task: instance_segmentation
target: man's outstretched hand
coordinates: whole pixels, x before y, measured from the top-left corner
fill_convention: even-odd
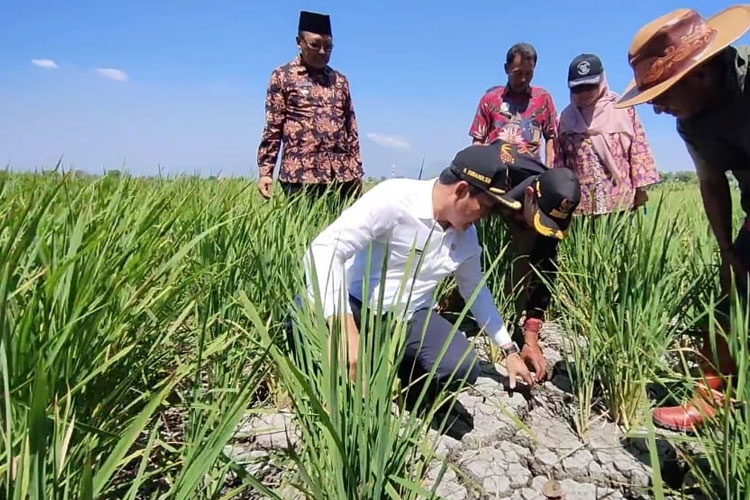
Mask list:
[[[505,360],[505,364],[509,379],[509,389],[515,389],[517,377],[525,382],[529,387],[533,387],[534,381],[524,361],[518,353],[514,353],[507,356]]]
[[[529,370],[533,371],[535,374],[535,380],[538,382],[544,382],[547,377],[547,361],[538,343],[525,343],[520,354],[522,358]]]

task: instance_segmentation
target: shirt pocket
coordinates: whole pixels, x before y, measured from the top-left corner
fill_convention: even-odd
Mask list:
[[[544,138],[543,134],[544,128],[544,123],[538,118],[534,118],[528,121],[528,131],[524,131],[525,138],[528,142],[536,144],[540,144]]]
[[[287,102],[287,107],[288,115],[293,118],[303,118],[307,119],[312,118],[314,114],[314,110],[317,105],[317,100],[313,95],[313,90],[312,86],[297,85],[293,85],[289,91]]]

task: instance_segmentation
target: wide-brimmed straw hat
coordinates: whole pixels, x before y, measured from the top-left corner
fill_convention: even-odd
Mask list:
[[[679,9],[663,16],[647,24],[638,31],[629,49],[629,62],[634,72],[635,79],[627,88],[616,106],[621,108],[643,103],[654,99],[669,89],[694,68],[718,53],[740,38],[750,27],[750,5],[739,5],[728,8],[705,21],[699,13],[691,9]]]

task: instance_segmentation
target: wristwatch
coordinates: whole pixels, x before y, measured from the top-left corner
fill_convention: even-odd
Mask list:
[[[511,342],[511,344],[507,347],[500,346],[501,350],[502,350],[505,357],[507,357],[513,354],[519,354],[519,349],[516,343],[515,342]]]

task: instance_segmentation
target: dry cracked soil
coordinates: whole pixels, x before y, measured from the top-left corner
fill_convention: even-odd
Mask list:
[[[585,442],[576,435],[570,421],[577,402],[568,391],[569,383],[564,373],[558,370],[549,381],[525,393],[507,391],[507,378],[501,366],[483,362],[481,375],[476,384],[459,395],[458,400],[473,417],[473,427],[458,440],[447,435],[435,436],[437,458],[430,469],[424,486],[431,488],[440,477],[436,492],[442,498],[481,500],[489,499],[540,500],[563,498],[567,500],[624,499],[648,499],[652,477],[648,448],[643,440],[628,437],[618,426],[601,417],[592,423]],[[225,452],[268,485],[278,484],[279,476],[285,473],[274,466],[273,454],[298,444],[293,417],[290,413],[269,413],[262,416],[254,416],[242,422],[232,445]],[[673,481],[681,481],[681,471],[674,450],[663,441],[658,444],[662,476]],[[545,352],[551,363],[561,364],[559,333],[551,323],[545,326]],[[287,498],[301,498],[289,489],[277,492]]]

